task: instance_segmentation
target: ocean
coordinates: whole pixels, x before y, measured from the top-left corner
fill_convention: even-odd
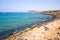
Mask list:
[[[0,12],[0,38],[7,36],[11,34],[18,33],[16,32],[21,31],[27,28],[29,28],[35,24],[36,24],[49,20],[53,19],[53,16],[52,15],[40,14],[35,13],[33,14],[34,13],[22,12]]]

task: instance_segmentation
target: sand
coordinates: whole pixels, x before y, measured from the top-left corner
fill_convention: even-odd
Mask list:
[[[41,23],[33,25],[32,28],[28,28],[20,32],[19,32],[16,34],[11,35],[1,40],[60,40],[60,12],[58,16],[58,12],[57,15],[55,14],[57,13],[53,14],[53,13],[51,14],[56,16],[55,18],[55,19]]]

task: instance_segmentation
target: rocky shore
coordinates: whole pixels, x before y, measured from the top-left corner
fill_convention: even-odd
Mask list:
[[[51,20],[37,24],[33,25],[31,28],[27,28],[27,29],[17,33],[17,34],[10,35],[7,37],[3,39],[0,40],[60,40],[60,10],[55,10],[53,11],[49,11],[37,12],[40,13],[45,14],[54,15],[55,16],[53,20]]]

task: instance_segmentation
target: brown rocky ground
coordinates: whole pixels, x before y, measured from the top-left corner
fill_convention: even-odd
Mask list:
[[[1,40],[60,40],[60,11],[56,11],[50,12],[52,11],[45,13],[43,14],[51,14],[56,16],[55,19],[45,22],[38,24],[35,25],[31,28],[29,28],[21,32],[16,33],[18,34],[11,35]],[[41,13],[43,13],[42,11]]]

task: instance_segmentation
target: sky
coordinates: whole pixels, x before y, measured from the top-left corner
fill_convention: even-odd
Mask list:
[[[0,12],[19,12],[23,11],[36,10],[41,10],[39,11],[48,10],[59,10],[60,8],[60,0],[0,0]]]

